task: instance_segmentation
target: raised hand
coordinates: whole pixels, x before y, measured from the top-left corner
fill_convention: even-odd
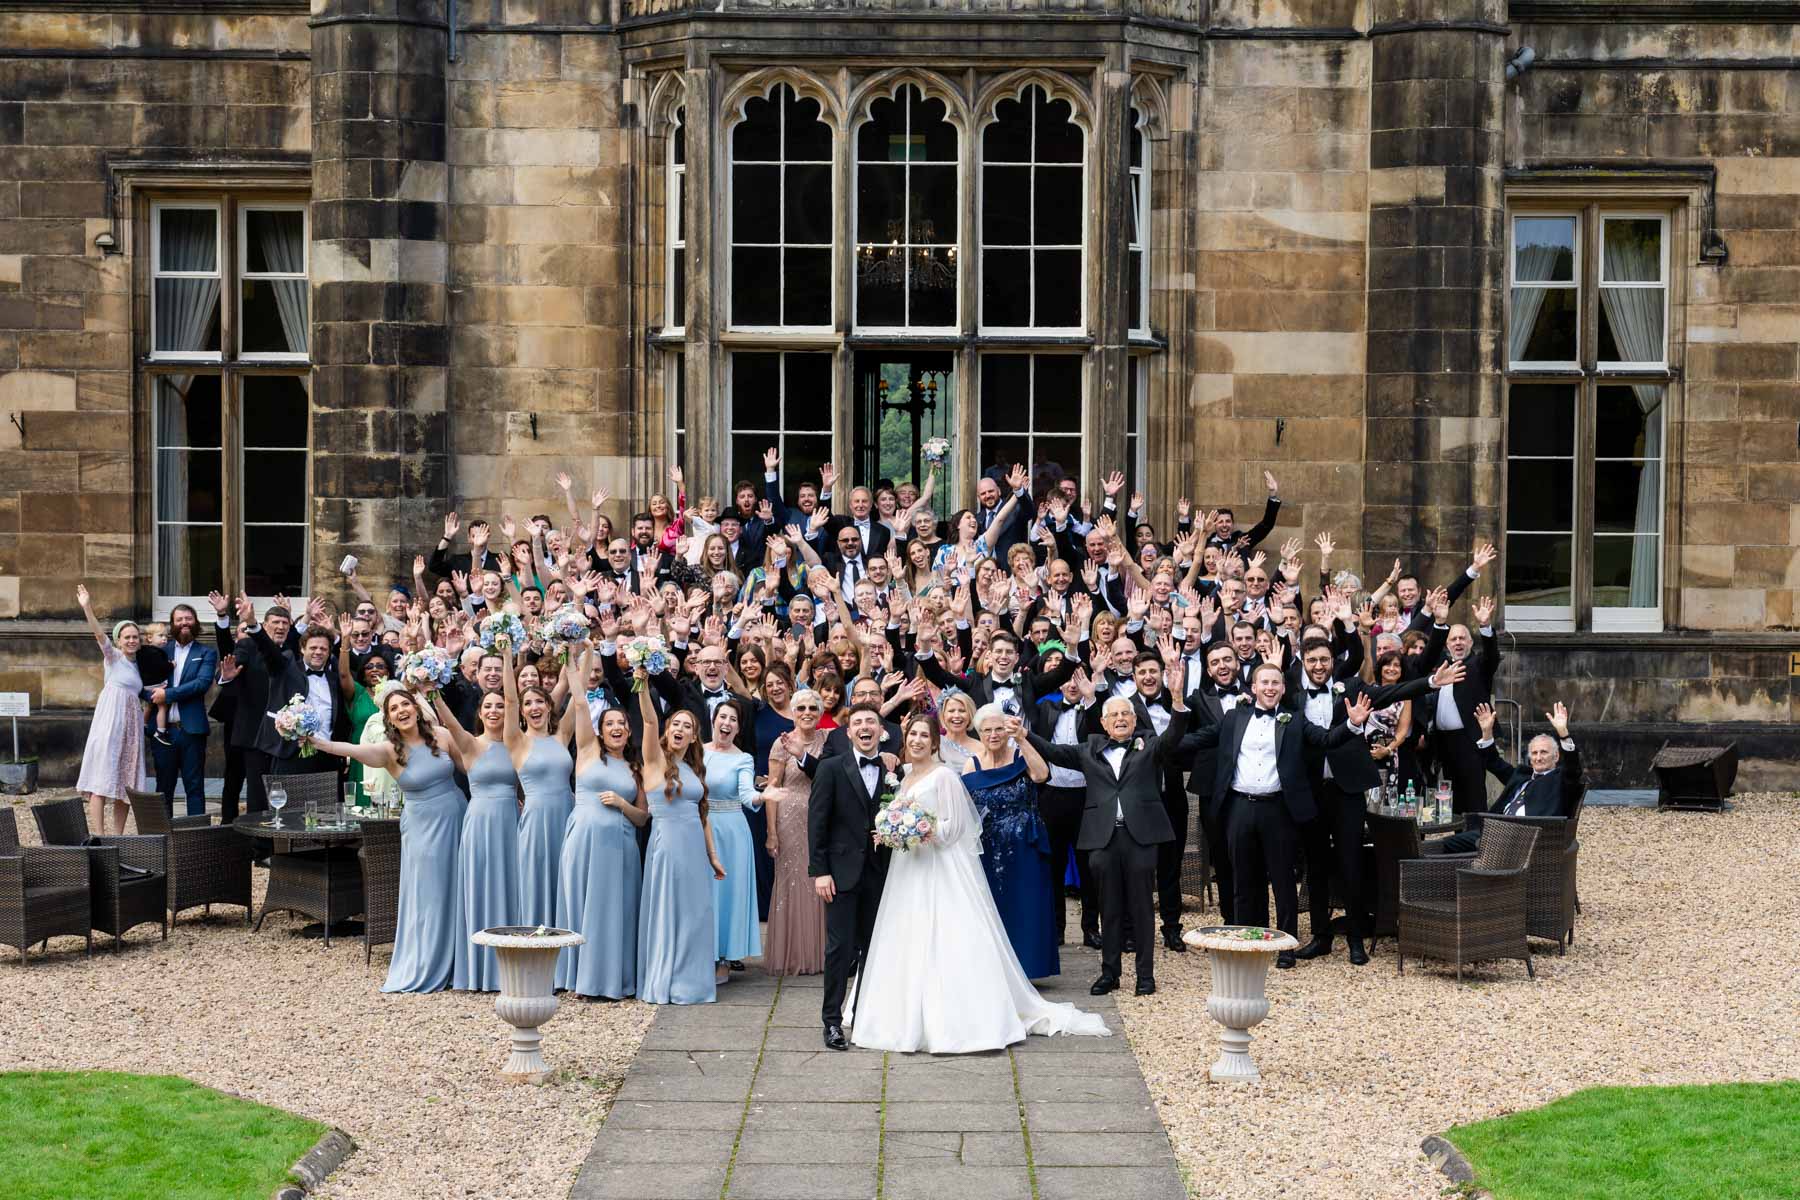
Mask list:
[[[1492,543],[1483,543],[1475,549],[1471,566],[1478,575],[1492,562],[1498,557],[1498,551]]]
[[[1496,609],[1496,598],[1490,595],[1479,598],[1474,604],[1473,611],[1478,628],[1486,628],[1491,626],[1494,613]]]
[[[509,545],[516,539],[517,527],[513,518],[507,514],[502,515],[501,527],[503,535]]]
[[[1439,588],[1432,590],[1427,597],[1427,603],[1436,623],[1443,624],[1447,622],[1449,607],[1447,589]]]
[[[1167,672],[1172,666],[1180,661],[1180,653],[1171,635],[1165,632],[1157,637],[1157,650]]]
[[[772,472],[776,471],[779,463],[780,457],[775,447],[769,447],[764,451],[763,460],[765,472]]]
[[[1133,491],[1129,499],[1129,512],[1140,513],[1144,510],[1145,498],[1141,491]]]
[[[1283,561],[1296,559],[1303,547],[1302,537],[1294,536],[1288,539],[1282,544],[1280,556]]]
[[[569,493],[573,485],[573,479],[566,471],[559,471],[555,476],[555,481],[559,490],[564,493]]]
[[[228,597],[215,590],[208,593],[208,600],[218,618],[225,618],[231,609],[231,603]]]
[[[413,573],[415,577],[423,575],[426,565],[426,560],[424,555],[415,555],[413,562]]]
[[[1179,497],[1176,503],[1176,513],[1178,520],[1184,520],[1191,516],[1192,510],[1192,502],[1190,498],[1186,497]]]
[[[1029,482],[1030,476],[1023,464],[1015,463],[1006,476],[1006,481],[1010,488],[1016,492],[1024,490]]]
[[[352,632],[353,619],[350,614],[341,612],[337,616],[337,627],[341,641],[347,642]]]
[[[1165,658],[1165,683],[1175,704],[1179,704],[1185,696],[1186,661],[1177,655],[1173,659]]]
[[[1360,692],[1354,702],[1346,705],[1345,715],[1348,723],[1355,726],[1361,726],[1366,723],[1373,710],[1373,706],[1370,694],[1366,692]]]
[[[1315,542],[1321,554],[1321,563],[1328,559],[1335,549],[1335,544],[1331,532],[1322,532],[1315,537]]]
[[[1072,677],[1078,692],[1084,704],[1091,704],[1096,694],[1096,687],[1094,681],[1085,668],[1078,667]],[[1096,664],[1096,671],[1104,668]]]
[[[453,541],[460,527],[460,520],[458,512],[452,511],[443,516],[443,537],[446,542]]]
[[[239,621],[247,625],[255,622],[254,606],[248,596],[240,595],[235,598],[235,612]],[[85,596],[85,588],[79,595]]]
[[[481,550],[486,547],[490,535],[489,528],[484,525],[478,528],[471,528],[468,539],[471,549],[475,554],[475,560],[479,561]]]
[[[85,585],[78,583],[76,590],[76,597],[78,605],[85,611],[90,610],[91,597],[89,592]]]
[[[1267,491],[1270,496],[1274,496],[1278,494],[1278,485],[1276,479],[1270,471],[1266,470],[1263,473],[1263,478]]]
[[[1466,663],[1446,661],[1439,666],[1430,678],[1430,683],[1433,688],[1440,688],[1453,685],[1462,681],[1466,676]]]
[[[1559,738],[1569,738],[1569,712],[1564,703],[1559,700],[1554,703],[1551,711],[1545,714]]]
[[[682,468],[679,464],[675,464],[668,467],[667,475],[670,482],[678,489],[682,486],[684,477]]]
[[[1117,493],[1124,488],[1125,476],[1121,471],[1114,470],[1103,481],[1103,490],[1108,498],[1116,497]]]
[[[820,477],[823,491],[829,491],[833,490],[837,475],[835,464],[830,462],[823,462],[820,467]]]
[[[818,506],[808,520],[808,531],[815,532],[821,530],[829,522],[831,515],[830,510],[824,506]]]
[[[450,576],[454,588],[459,596],[467,596],[469,592],[469,581],[467,573],[457,570],[452,570]]]
[[[1386,581],[1391,585],[1398,581],[1403,573],[1403,567],[1400,559],[1396,557]]]
[[[1474,714],[1478,723],[1483,741],[1492,740],[1496,721],[1496,712],[1492,706],[1484,702],[1476,707]]]

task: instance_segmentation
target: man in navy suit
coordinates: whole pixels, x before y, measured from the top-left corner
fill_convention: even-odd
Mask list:
[[[1487,770],[1504,784],[1501,794],[1486,811],[1494,815],[1525,816],[1568,816],[1583,789],[1582,768],[1579,753],[1569,733],[1567,708],[1559,700],[1547,715],[1556,737],[1541,734],[1531,740],[1528,751],[1529,764],[1515,767],[1500,758],[1493,736],[1496,713],[1490,705],[1482,704],[1474,711],[1482,735],[1478,743]],[[1481,829],[1477,828],[1444,839],[1444,853],[1465,853],[1478,849]]]
[[[166,807],[172,813],[175,781],[179,774],[186,795],[188,816],[205,813],[204,776],[206,745],[210,726],[204,698],[218,675],[218,652],[197,639],[199,628],[196,610],[185,603],[172,607],[169,620],[171,640],[164,652],[171,665],[167,682],[144,688],[140,696],[153,704],[169,704],[169,744],[151,740],[158,788]]]

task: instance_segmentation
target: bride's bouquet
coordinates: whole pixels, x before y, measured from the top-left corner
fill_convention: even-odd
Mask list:
[[[877,811],[874,831],[876,844],[896,851],[910,851],[927,841],[934,833],[936,825],[935,815],[913,800],[896,798]]]

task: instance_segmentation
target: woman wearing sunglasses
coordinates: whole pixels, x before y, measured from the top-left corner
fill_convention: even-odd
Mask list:
[[[775,863],[764,955],[765,969],[776,975],[820,974],[824,967],[825,911],[808,872],[807,809],[811,782],[801,762],[819,757],[827,734],[819,727],[825,705],[819,693],[804,687],[791,698],[790,709],[795,728],[780,735],[770,749],[768,784],[763,796],[767,825],[767,848]]]

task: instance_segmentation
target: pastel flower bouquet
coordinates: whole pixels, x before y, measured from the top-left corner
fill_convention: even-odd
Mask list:
[[[590,623],[578,605],[568,604],[551,613],[543,622],[540,632],[559,661],[566,662],[575,647],[590,636]]]
[[[529,632],[520,616],[508,608],[493,613],[481,620],[478,632],[480,645],[485,649],[492,650],[503,647],[519,647],[529,640]]]
[[[641,636],[628,640],[623,647],[627,663],[633,671],[641,667],[651,676],[666,671],[671,661],[669,651],[660,638]],[[633,687],[634,693],[642,690],[642,680],[634,680]]]
[[[455,658],[441,648],[430,646],[406,654],[400,662],[398,676],[402,684],[413,691],[428,694],[436,692],[449,684],[455,676],[457,667]]]
[[[950,449],[950,440],[943,437],[934,437],[926,440],[920,445],[921,453],[926,463],[933,466],[940,465],[946,460]]]
[[[935,831],[935,815],[913,800],[895,799],[880,809],[876,815],[874,831],[876,844],[893,850],[905,852],[915,849],[929,839]]]
[[[303,695],[296,695],[274,714],[273,719],[276,731],[285,741],[300,742],[299,757],[309,757],[318,752],[308,740],[328,732],[325,728],[326,714]]]

